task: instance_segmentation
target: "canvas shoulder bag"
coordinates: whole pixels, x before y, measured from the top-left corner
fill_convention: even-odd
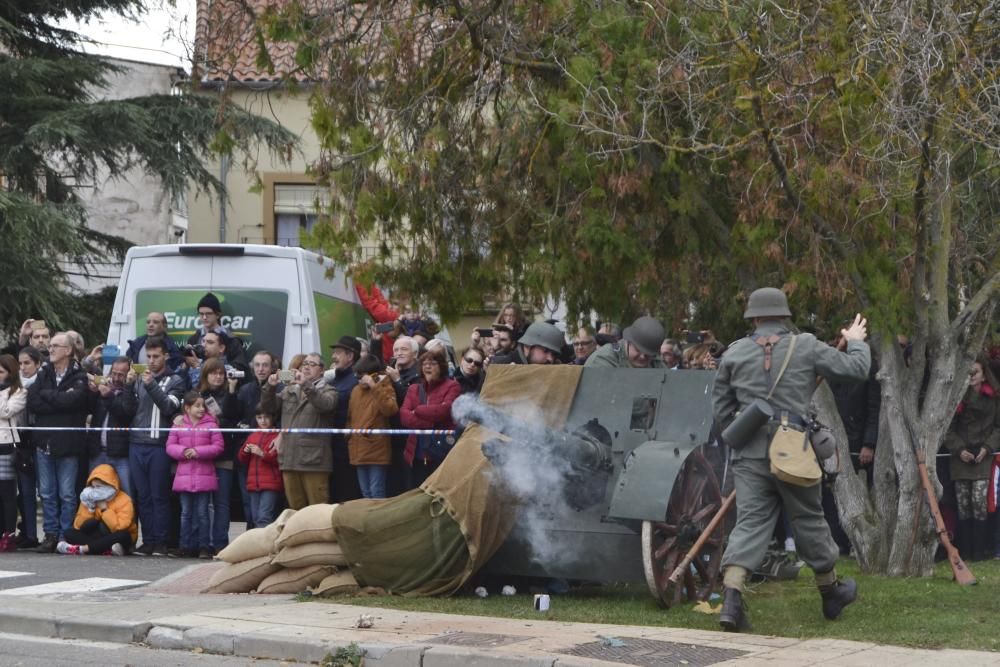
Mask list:
[[[788,411],[781,411],[779,422],[769,444],[768,455],[771,473],[781,481],[798,486],[809,487],[818,484],[822,478],[822,472],[810,443],[807,431],[796,427],[790,423]],[[798,336],[793,336],[779,372],[767,396],[768,401],[790,362]]]

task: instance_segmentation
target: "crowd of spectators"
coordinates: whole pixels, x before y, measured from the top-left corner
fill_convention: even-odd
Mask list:
[[[53,332],[40,320],[25,321],[15,347],[0,359],[0,550],[35,549],[41,552],[136,554],[209,558],[227,545],[233,515],[242,515],[248,528],[268,525],[284,507],[394,496],[420,486],[448,454],[442,439],[426,435],[380,435],[377,429],[454,430],[450,407],[459,395],[479,392],[491,366],[505,364],[567,364],[602,367],[714,370],[726,347],[710,330],[686,332],[670,339],[656,319],[642,316],[624,329],[610,323],[560,328],[555,321],[534,321],[516,304],[504,304],[493,323],[475,330],[457,354],[429,316],[393,306],[377,288],[357,288],[360,299],[376,323],[366,339],[344,336],[331,346],[329,368],[320,351],[307,351],[285,361],[262,349],[247,360],[242,343],[220,324],[220,301],[209,292],[197,303],[201,326],[182,346],[168,336],[163,313],[148,313],[145,334],[130,342],[125,355],[112,360],[105,376],[100,345],[87,353],[82,337],[74,331]],[[1000,525],[991,531],[989,517],[996,507],[995,481],[1000,412],[996,406],[998,385],[985,358],[975,364],[968,388],[943,446],[938,468],[947,493],[941,502],[964,557],[1000,557]],[[874,363],[867,383],[831,385],[845,428],[854,469],[871,475],[877,440],[880,396]],[[824,507],[843,554],[851,547],[838,522],[833,494],[824,490]],[[334,428],[359,429],[346,437],[314,431]],[[41,498],[42,532],[36,531],[37,499]],[[64,427],[68,430],[27,431],[24,426]],[[279,434],[251,430],[278,427],[292,430]]]

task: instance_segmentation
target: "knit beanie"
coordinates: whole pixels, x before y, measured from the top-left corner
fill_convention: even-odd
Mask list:
[[[201,298],[197,305],[198,310],[204,307],[210,308],[214,313],[221,313],[221,304],[218,298],[212,293],[210,292]]]

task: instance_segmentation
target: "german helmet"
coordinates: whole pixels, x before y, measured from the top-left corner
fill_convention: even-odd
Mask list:
[[[565,338],[562,332],[555,326],[546,322],[535,322],[529,326],[525,332],[518,341],[518,343],[529,347],[534,346],[540,346],[551,351],[556,354],[561,354],[565,342]]]
[[[654,318],[647,316],[641,316],[623,331],[622,338],[635,346],[641,352],[649,356],[658,356],[662,344],[665,338],[665,331],[661,323]]]
[[[765,287],[756,290],[750,294],[743,317],[747,319],[772,316],[791,317],[786,296],[779,288]]]

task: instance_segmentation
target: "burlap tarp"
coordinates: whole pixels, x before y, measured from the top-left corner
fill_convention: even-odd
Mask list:
[[[481,452],[481,444],[499,434],[476,425],[469,426],[439,469],[418,489],[388,500],[360,500],[342,504],[332,516],[338,540],[360,585],[379,587],[396,594],[419,596],[452,594],[487,561],[505,541],[516,519],[517,500],[505,493],[503,485],[491,478],[492,467]],[[582,371],[580,366],[507,365],[490,368],[479,399],[500,409],[522,411],[526,405],[550,428],[561,429],[565,425]]]

